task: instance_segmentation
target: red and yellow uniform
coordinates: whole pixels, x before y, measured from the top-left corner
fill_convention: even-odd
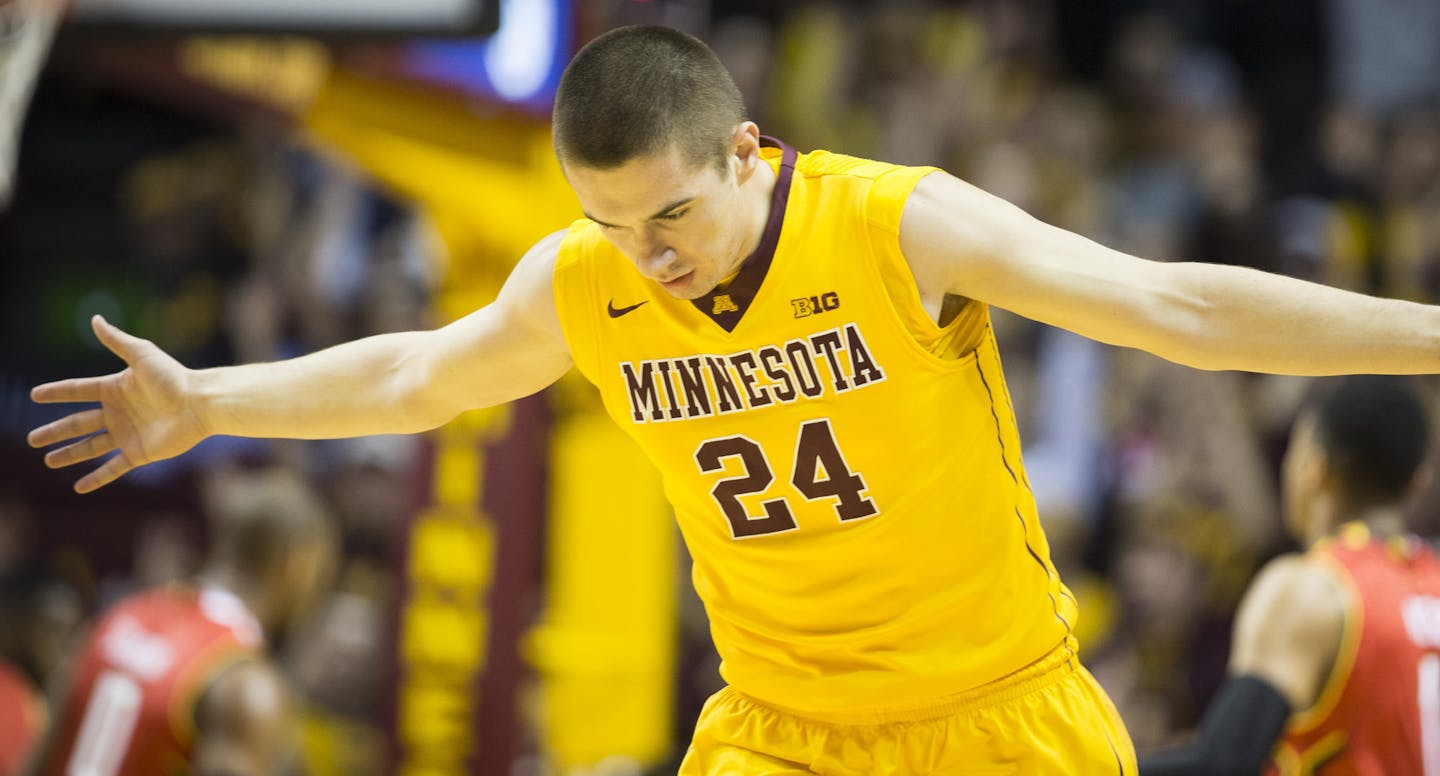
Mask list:
[[[1293,716],[1268,772],[1281,775],[1378,776],[1389,774],[1440,776],[1440,558],[1417,538],[1401,537],[1384,540],[1373,537],[1361,523],[1344,525],[1335,537],[1317,544],[1309,554],[1329,566],[1348,591],[1344,635],[1333,669],[1312,709]]]
[[[0,776],[16,774],[44,730],[46,723],[46,715],[44,699],[28,678],[17,668],[4,659],[0,659]]]
[[[1024,673],[1038,665],[1090,682],[1073,658],[1074,599],[1055,573],[1021,462],[1019,440],[986,307],[969,302],[941,328],[926,314],[899,244],[898,230],[905,199],[930,168],[907,168],[832,154],[765,148],[762,155],[777,170],[776,192],[762,242],[729,285],[693,302],[675,299],[647,279],[586,220],[574,224],[562,244],[555,274],[557,308],[576,365],[599,389],[608,413],[639,443],[659,469],[694,561],[693,583],[705,604],[729,689],[711,701],[707,718],[758,719],[755,714],[719,708],[729,700],[805,720],[849,725],[929,719],[1014,693],[995,691],[1047,681]],[[1093,708],[1106,723],[1087,746],[1105,754],[1113,774],[1134,757],[1108,703],[1098,693]],[[881,773],[885,764],[856,765],[861,772]]]
[[[199,695],[221,671],[238,661],[253,658],[264,643],[260,627],[237,597],[219,590],[167,587],[128,598],[113,607],[98,623],[87,640],[75,666],[52,755],[41,772],[55,776],[79,773],[97,776],[151,776],[187,773],[194,732],[194,709]]]

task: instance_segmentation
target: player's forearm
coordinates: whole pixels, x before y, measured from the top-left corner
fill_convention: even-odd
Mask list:
[[[1227,369],[1314,376],[1356,373],[1415,374],[1440,372],[1440,308],[1399,300],[1373,297],[1243,268],[1202,264],[1173,264],[1177,287],[1189,289],[1200,302],[1192,307],[1198,312],[1179,324],[1177,353],[1166,357],[1203,369]]]
[[[457,411],[427,399],[421,387],[426,384],[424,346],[428,332],[405,332],[373,336],[286,361],[202,370],[191,374],[190,402],[207,433],[238,436],[313,439],[424,431],[448,421]]]
[[[1183,748],[1143,754],[1139,758],[1139,776],[1247,776],[1260,773],[1283,732],[1291,710],[1283,695],[1272,685],[1258,677],[1248,675],[1228,678],[1206,711],[1197,740]]]

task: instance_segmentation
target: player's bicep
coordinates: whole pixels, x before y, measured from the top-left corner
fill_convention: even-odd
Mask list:
[[[1345,592],[1327,571],[1311,561],[1292,556],[1277,559],[1264,568],[1247,591],[1237,615],[1229,671],[1234,676],[1252,675],[1267,681],[1285,696],[1292,709],[1301,710],[1311,707],[1324,687],[1337,657],[1344,633],[1346,606]]]
[[[1200,306],[1198,298],[1182,290],[1171,265],[1133,257],[1036,219],[1018,207],[948,174],[931,174],[920,181],[906,203],[900,231],[901,248],[925,297],[946,293],[964,296],[1111,344],[1154,350],[1164,345],[1159,339],[1193,324],[1193,314]]]
[[[292,742],[289,733],[289,709],[288,692],[281,678],[272,666],[257,660],[246,660],[227,669],[201,694],[195,713],[197,734],[194,748],[192,770],[198,776],[263,776],[281,772],[291,752]]]
[[[424,361],[422,394],[457,411],[478,407],[492,406],[535,393],[553,383],[573,365],[560,324],[553,293],[553,271],[563,233],[556,233],[539,241],[516,266],[494,302],[428,335]]]

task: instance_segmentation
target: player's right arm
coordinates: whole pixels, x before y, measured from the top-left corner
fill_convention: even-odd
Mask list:
[[[899,243],[927,309],[938,314],[946,294],[966,297],[1112,345],[1137,348],[1190,367],[1209,370],[1237,370],[1307,376],[1350,374],[1428,374],[1440,372],[1440,306],[1373,297],[1247,268],[1199,262],[1160,262],[1126,254],[1036,219],[1018,207],[953,176],[936,172],[922,178],[907,199],[899,229]]]
[[[123,371],[105,376],[64,380],[35,387],[31,397],[39,403],[94,402],[100,406],[79,411],[30,432],[29,443],[36,447],[67,443],[45,455],[46,464],[55,469],[119,452],[75,483],[78,493],[93,491],[136,467],[181,454],[209,435],[315,439],[424,431],[443,424],[465,410],[501,404],[539,391],[563,375],[572,365],[554,302],[552,276],[563,232],[543,238],[520,261],[494,302],[440,329],[375,335],[286,361],[202,370],[189,370],[149,341],[131,336],[97,317],[92,322],[99,341],[127,363]]]

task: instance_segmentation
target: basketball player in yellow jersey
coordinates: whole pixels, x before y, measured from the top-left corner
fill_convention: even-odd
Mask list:
[[[540,241],[519,263],[495,302],[441,329],[375,336],[288,361],[199,371],[186,369],[157,348],[96,318],[95,334],[128,365],[118,374],[49,383],[32,392],[39,402],[98,402],[30,433],[52,467],[117,453],[75,484],[86,493],[147,462],[180,454],[209,434],[316,438],[429,430],[464,412],[540,391],[574,366],[597,384],[610,413],[656,460],[696,561],[695,583],[709,610],[729,686],[706,705],[682,770],[685,774],[1134,774],[1133,749],[1109,702],[1074,657],[1075,605],[1053,571],[1035,513],[986,312],[989,303],[1116,345],[1141,348],[1192,367],[1307,374],[1440,372],[1440,309],[1359,295],[1231,266],[1157,263],[1119,253],[1041,222],[943,172],[788,149],[761,139],[727,73],[703,43],[669,29],[635,26],[610,32],[580,51],[562,79],[555,110],[554,146],[587,218]]]

